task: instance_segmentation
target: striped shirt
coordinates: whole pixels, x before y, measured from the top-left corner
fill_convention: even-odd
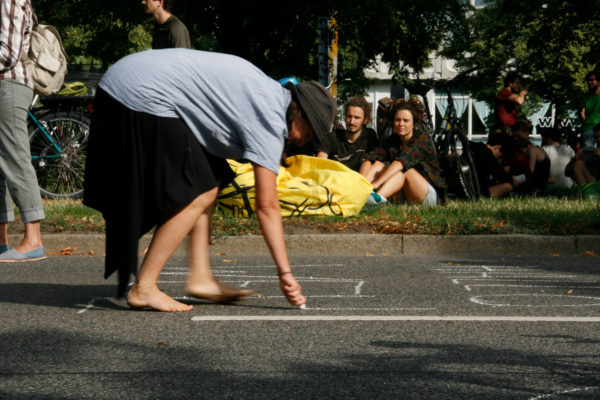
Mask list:
[[[32,25],[32,9],[30,0],[0,0],[0,10],[1,14],[0,23],[0,80],[9,79],[17,81],[30,87],[34,86],[28,77],[23,55],[27,54],[29,48]]]

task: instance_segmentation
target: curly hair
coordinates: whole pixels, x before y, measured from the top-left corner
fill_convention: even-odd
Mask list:
[[[363,97],[352,97],[347,101],[345,105],[344,112],[346,113],[349,107],[358,107],[363,109],[364,117],[364,124],[369,124],[372,120],[372,107],[370,103],[366,101]]]
[[[424,108],[421,102],[415,99],[410,99],[408,102],[404,99],[398,99],[393,102],[391,109],[391,116],[395,117],[396,113],[401,110],[407,110],[412,114],[413,118],[413,124],[416,128],[418,124],[422,121],[424,113]]]

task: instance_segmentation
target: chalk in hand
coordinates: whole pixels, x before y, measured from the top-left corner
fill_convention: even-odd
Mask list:
[[[301,309],[306,309],[306,307],[307,309],[306,304],[303,304],[298,307]]]

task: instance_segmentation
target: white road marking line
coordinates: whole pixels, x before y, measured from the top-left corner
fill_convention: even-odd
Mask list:
[[[470,297],[470,301],[477,304],[495,307],[525,307],[529,308],[550,307],[583,307],[600,306],[600,297],[570,295],[566,295],[545,294],[535,293],[533,294],[507,294],[485,295]],[[524,297],[526,296],[531,297],[547,297],[545,298],[556,297],[571,300],[575,299],[596,301],[595,303],[581,304],[521,304],[499,303],[494,303],[486,298],[497,298],[501,297],[505,298]]]
[[[296,280],[323,282],[333,282],[337,283],[352,282],[360,282],[360,279],[331,278],[325,277],[304,277],[296,276]],[[214,273],[214,276],[221,277],[248,278],[272,278],[278,281],[278,278],[270,275],[244,275],[220,273]],[[162,272],[161,275],[186,276],[190,274],[181,272]]]
[[[587,387],[571,389],[562,391],[558,391],[553,393],[545,394],[534,397],[529,398],[528,400],[539,400],[543,399],[556,397],[571,393],[584,392],[594,390],[600,390],[600,386],[595,386],[591,387]]]
[[[365,282],[362,279],[355,288],[355,295],[360,295],[361,293],[361,289]]]
[[[310,299],[315,298],[374,298],[377,296],[373,295],[306,295],[306,297]],[[281,295],[272,295],[272,296],[252,297],[248,300],[252,299],[279,298],[285,298],[285,296]]]
[[[587,323],[590,322],[596,323],[600,322],[600,317],[555,317],[549,316],[545,317],[511,316],[407,316],[378,316],[356,315],[316,315],[312,316],[300,315],[208,315],[204,316],[196,316],[191,318],[192,321],[202,322],[219,321],[463,321],[468,322],[472,321],[477,322],[583,322]],[[308,308],[306,310],[310,311],[312,309]]]
[[[568,282],[562,285],[523,285],[501,284],[490,284],[486,285],[482,284],[472,284],[467,286],[476,287],[513,287],[536,288],[557,288],[588,289],[600,289],[600,286],[577,286]]]
[[[491,278],[476,278],[463,277],[459,278],[452,279],[453,284],[458,284],[462,281],[488,281],[492,282],[494,281],[519,282],[551,282],[556,283],[556,280],[532,279],[507,279],[497,278],[499,279]],[[596,283],[598,282],[592,281],[565,281],[565,283]]]
[[[110,297],[93,297],[89,302],[87,306],[77,312],[79,314],[81,314],[86,312],[94,307],[94,304],[96,300],[109,299],[113,299]]]

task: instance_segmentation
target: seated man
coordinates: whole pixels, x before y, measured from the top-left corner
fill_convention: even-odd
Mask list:
[[[334,133],[328,136],[328,140],[321,141],[317,157],[332,159],[342,163],[351,169],[358,171],[360,167],[363,156],[368,152],[377,146],[378,142],[376,132],[372,129],[365,126],[372,120],[371,115],[371,106],[363,97],[353,97],[345,104],[345,128],[337,128]]]
[[[558,128],[546,128],[541,131],[542,141],[542,148],[548,155],[550,162],[550,175],[549,184],[554,188],[570,188],[573,184],[573,180],[565,175],[565,168],[575,154],[574,150],[569,146],[565,144],[562,144],[562,131]]]
[[[469,145],[474,161],[477,173],[481,194],[485,196],[496,198],[504,195],[513,191],[513,188],[520,184],[518,180],[512,178],[501,165],[503,154],[503,146],[506,146],[510,140],[509,136],[503,133],[495,132],[489,135],[487,144],[476,142],[470,142]]]
[[[569,176],[573,178],[576,183],[580,186],[600,180],[600,124],[597,124],[593,129],[595,145],[595,148],[586,150],[582,152],[577,153],[566,168],[565,173]]]

